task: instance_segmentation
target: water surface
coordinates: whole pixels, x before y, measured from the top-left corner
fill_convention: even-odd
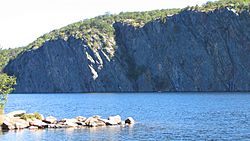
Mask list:
[[[10,95],[8,104],[6,106],[5,112],[23,109],[29,112],[38,112],[42,113],[46,116],[52,115],[58,118],[72,118],[80,115],[88,117],[88,116],[99,115],[105,118],[111,115],[115,115],[119,114],[123,119],[130,116],[134,118],[138,123],[133,126],[119,127],[121,126],[113,127],[87,128],[81,129],[53,129],[33,131],[26,130],[20,131],[12,131],[3,133],[0,137],[1,141],[7,141],[16,140],[20,141],[37,140],[41,140],[45,141],[50,140],[67,140],[71,141],[84,140],[250,140],[250,94],[218,94],[214,93],[210,94],[184,94],[22,94]]]

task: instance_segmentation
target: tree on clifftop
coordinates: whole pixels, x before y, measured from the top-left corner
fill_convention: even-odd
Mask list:
[[[5,104],[7,101],[7,94],[11,93],[14,89],[13,87],[16,83],[16,78],[3,73],[4,74],[0,74],[0,109],[3,109]]]

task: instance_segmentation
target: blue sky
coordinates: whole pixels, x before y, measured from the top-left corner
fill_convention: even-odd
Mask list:
[[[11,48],[16,47],[25,46],[36,39],[38,37],[52,30],[57,29],[64,26],[74,22],[104,14],[106,12],[116,13],[130,11],[142,11],[159,9],[176,8],[182,8],[188,5],[200,5],[206,2],[208,0],[0,0],[0,46],[6,48]]]

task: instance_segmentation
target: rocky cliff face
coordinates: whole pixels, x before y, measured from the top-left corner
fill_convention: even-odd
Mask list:
[[[205,13],[194,11],[185,11],[179,14],[167,18],[165,22],[157,20],[147,23],[144,27],[138,28],[122,23],[115,23],[114,27],[116,31],[116,49],[114,57],[110,58],[108,53],[103,49],[99,49],[94,51],[89,48],[84,41],[78,40],[71,38],[67,41],[59,39],[55,41],[48,41],[43,46],[38,49],[28,51],[20,55],[14,60],[10,62],[4,70],[7,74],[18,76],[15,93],[42,92],[116,92],[159,91],[250,91],[250,16],[248,12],[243,12],[239,14],[227,9],[221,9],[209,13]]]

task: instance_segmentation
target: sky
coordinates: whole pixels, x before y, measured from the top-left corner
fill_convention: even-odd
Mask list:
[[[189,5],[200,5],[206,2],[208,0],[0,0],[0,47],[5,48],[10,48],[26,46],[40,36],[55,29],[57,29],[67,25],[87,18],[91,18],[96,16],[105,14],[105,12],[109,12],[112,14],[118,14],[119,12],[136,11],[143,11],[159,9],[178,8],[183,8]]]

